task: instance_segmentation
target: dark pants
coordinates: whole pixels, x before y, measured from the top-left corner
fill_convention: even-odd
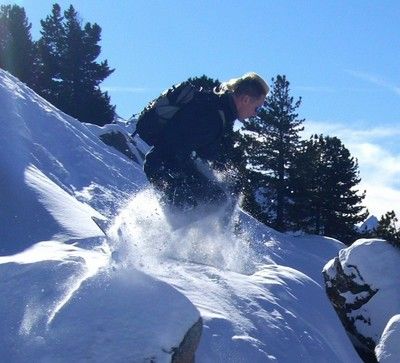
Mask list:
[[[217,182],[211,180],[206,176],[200,172],[192,158],[178,159],[160,160],[150,154],[146,156],[146,161],[144,165],[144,170],[150,182],[156,190],[160,193],[162,204],[183,211],[192,209],[200,206],[219,207],[228,200],[225,192]]]

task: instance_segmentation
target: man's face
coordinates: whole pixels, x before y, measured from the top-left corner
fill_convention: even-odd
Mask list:
[[[237,97],[236,96],[235,102],[237,107],[238,115],[238,119],[241,121],[248,118],[256,116],[257,114],[258,109],[264,104],[266,95],[263,95],[258,98],[253,97],[246,95],[241,95]]]

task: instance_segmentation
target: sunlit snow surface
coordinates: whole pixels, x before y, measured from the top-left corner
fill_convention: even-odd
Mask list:
[[[115,220],[108,232],[114,259],[119,269],[138,269],[175,287],[198,308],[204,321],[203,335],[197,355],[198,362],[261,362],[268,361],[295,362],[299,360],[303,362],[358,362],[359,358],[351,347],[347,337],[337,328],[340,324],[325,294],[320,272],[325,262],[324,255],[337,253],[340,244],[332,239],[305,237],[291,237],[276,232],[262,225],[238,209],[232,219],[240,227],[235,229],[233,223],[227,228],[222,228],[216,215],[205,218],[178,230],[172,230],[163,211],[160,207],[154,194],[149,190],[144,190],[136,195]],[[315,280],[298,269],[305,263],[306,269]],[[305,247],[311,252],[304,252]]]
[[[182,229],[173,231],[138,165],[110,147],[103,144],[91,129],[59,111],[9,74],[0,70],[0,166],[3,174],[0,180],[0,255],[0,361],[9,362],[169,362],[174,348],[181,342],[186,332],[202,316],[204,323],[203,333],[196,357],[196,362],[356,362],[360,361],[326,296],[321,273],[323,267],[344,246],[336,240],[315,236],[288,236],[267,228],[239,210],[235,211],[234,222],[226,228],[221,227],[218,215],[209,216]],[[109,218],[106,238],[90,218],[95,215]]]
[[[375,349],[375,351],[377,358],[380,363],[398,363],[400,355],[400,347],[399,343],[400,339],[400,314],[397,314],[390,319],[386,326],[379,343]]]

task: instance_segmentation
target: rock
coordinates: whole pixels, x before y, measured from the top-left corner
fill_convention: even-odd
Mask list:
[[[366,233],[374,231],[377,229],[379,222],[378,218],[373,215],[370,215],[361,225],[357,227],[358,232],[361,233]]]
[[[139,163],[139,162],[136,156],[134,155],[129,146],[129,142],[124,134],[120,132],[109,132],[111,133],[107,133],[100,135],[101,140],[106,144],[113,147],[134,161],[134,162]]]
[[[199,344],[201,336],[203,324],[201,317],[188,331],[179,347],[174,349],[174,351],[171,362],[174,363],[195,363],[195,353]]]
[[[356,320],[363,320],[366,324],[370,324],[370,321],[361,315],[352,316],[353,311],[357,310],[370,300],[378,292],[372,289],[368,284],[359,284],[353,280],[354,275],[349,276],[345,274],[341,265],[338,257],[336,257],[329,267],[329,275],[324,268],[323,274],[325,281],[327,294],[340,319],[361,357],[372,354],[375,344],[373,340],[364,336],[358,332],[355,324]],[[354,299],[350,299],[349,296],[354,296]],[[329,277],[333,274],[334,278]]]
[[[364,360],[372,362],[376,361],[374,350],[389,320],[400,311],[400,294],[399,290],[400,272],[400,250],[383,240],[371,239],[363,239],[357,241],[349,247],[340,251],[339,256],[332,260],[324,267],[323,274],[327,293],[339,317],[357,350]]]

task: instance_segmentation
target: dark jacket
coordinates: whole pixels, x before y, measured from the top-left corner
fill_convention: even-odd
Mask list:
[[[178,171],[184,168],[192,160],[191,155],[195,152],[197,156],[207,160],[214,160],[219,157],[222,151],[222,139],[225,132],[233,127],[233,123],[237,116],[237,110],[231,94],[217,95],[210,93],[205,93],[194,102],[181,110],[169,127],[167,127],[160,142],[152,148],[146,156],[145,165],[144,169],[148,176],[159,172],[159,168],[163,167],[170,170]],[[219,111],[223,111],[223,118]]]

